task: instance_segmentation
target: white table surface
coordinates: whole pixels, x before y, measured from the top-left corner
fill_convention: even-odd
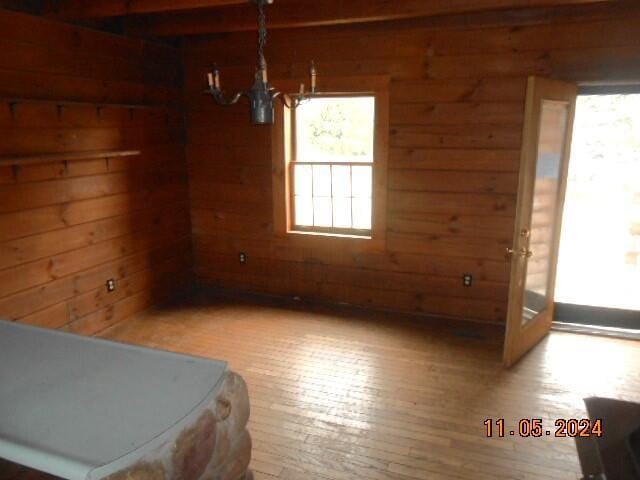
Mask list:
[[[213,399],[227,368],[227,362],[193,357],[59,332],[4,321],[0,321],[0,458],[72,480],[102,478],[131,464],[192,422]]]

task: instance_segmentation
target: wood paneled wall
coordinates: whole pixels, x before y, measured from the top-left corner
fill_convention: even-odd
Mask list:
[[[180,55],[176,50],[71,26],[0,9],[1,50],[0,61],[0,318],[93,334],[161,300],[188,279],[192,263],[188,203],[187,171],[184,155],[184,122],[180,107],[182,74]],[[25,158],[7,166],[6,158],[65,153],[125,150],[139,150],[141,155],[124,157],[107,154],[82,153],[76,159],[26,165]],[[104,283],[114,277],[117,289],[109,294]]]
[[[390,75],[392,84],[386,251],[371,254],[329,238],[319,239],[314,248],[293,248],[273,236],[270,176],[271,128],[249,126],[247,103],[225,110],[203,95],[205,73],[215,61],[221,67],[223,85],[231,89],[249,87],[255,61],[255,34],[231,34],[189,41],[184,47],[186,100],[189,112],[187,157],[190,165],[191,208],[198,277],[225,286],[399,310],[504,322],[507,302],[509,267],[504,258],[505,248],[512,245],[526,78],[530,73],[579,82],[640,81],[640,12],[634,7],[621,13],[615,10],[545,20],[481,15],[478,21],[466,17],[464,26],[440,26],[417,22],[270,32],[267,54],[272,79],[305,77],[310,58],[318,62],[320,90],[323,76]],[[462,286],[462,274],[474,274],[474,285],[468,289]],[[248,262],[242,266],[237,260],[239,251],[248,254]]]

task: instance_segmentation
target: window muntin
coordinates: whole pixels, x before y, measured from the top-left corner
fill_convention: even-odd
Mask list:
[[[365,236],[370,236],[372,227],[372,211],[375,116],[375,96],[334,96],[313,99],[296,109],[292,118],[293,126],[293,159],[290,165],[290,177],[292,181],[292,221],[294,230]]]

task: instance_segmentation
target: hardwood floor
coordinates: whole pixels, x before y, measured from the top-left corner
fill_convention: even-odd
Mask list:
[[[302,309],[246,304],[233,300],[199,300],[146,313],[104,332],[103,337],[159,348],[224,359],[248,381],[252,405],[250,428],[254,442],[252,467],[258,479],[300,480],[305,479],[535,479],[578,478],[579,468],[573,440],[553,437],[523,438],[507,436],[521,418],[542,418],[552,432],[555,418],[584,418],[583,397],[595,395],[640,401],[640,350],[635,342],[555,332],[513,369],[505,371],[500,364],[501,344],[485,339],[497,336],[493,328],[459,325],[453,328],[390,314],[358,313],[343,314],[321,309]],[[483,422],[488,418],[505,418],[507,438],[486,438]]]
[[[257,480],[350,479],[384,480],[395,479],[579,479],[579,468],[573,440],[553,437],[520,438],[507,435],[520,418],[542,418],[552,432],[555,418],[584,418],[583,397],[595,395],[640,401],[640,350],[637,342],[555,332],[509,372],[502,369],[499,332],[492,327],[457,324],[453,326],[390,314],[359,312],[342,313],[323,308],[249,304],[237,300],[197,298],[142,314],[101,333],[106,338],[230,361],[231,368],[244,376],[249,386],[252,405],[250,429],[254,442],[252,466]],[[507,433],[506,438],[486,438],[483,422],[488,418],[505,418]]]

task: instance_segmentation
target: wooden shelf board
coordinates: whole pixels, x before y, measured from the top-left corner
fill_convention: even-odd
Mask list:
[[[60,100],[41,98],[22,98],[0,97],[0,102],[4,103],[17,105],[22,104],[50,104],[57,105],[62,107],[67,106],[90,106],[104,108],[110,107],[134,109],[166,109],[168,105],[160,104],[132,104],[120,103],[98,102]]]
[[[51,163],[61,161],[66,161],[83,160],[101,158],[109,158],[133,156],[142,154],[139,150],[113,150],[111,151],[96,151],[68,152],[45,154],[41,154],[22,156],[0,157],[0,166],[14,166],[28,165],[42,163]]]

